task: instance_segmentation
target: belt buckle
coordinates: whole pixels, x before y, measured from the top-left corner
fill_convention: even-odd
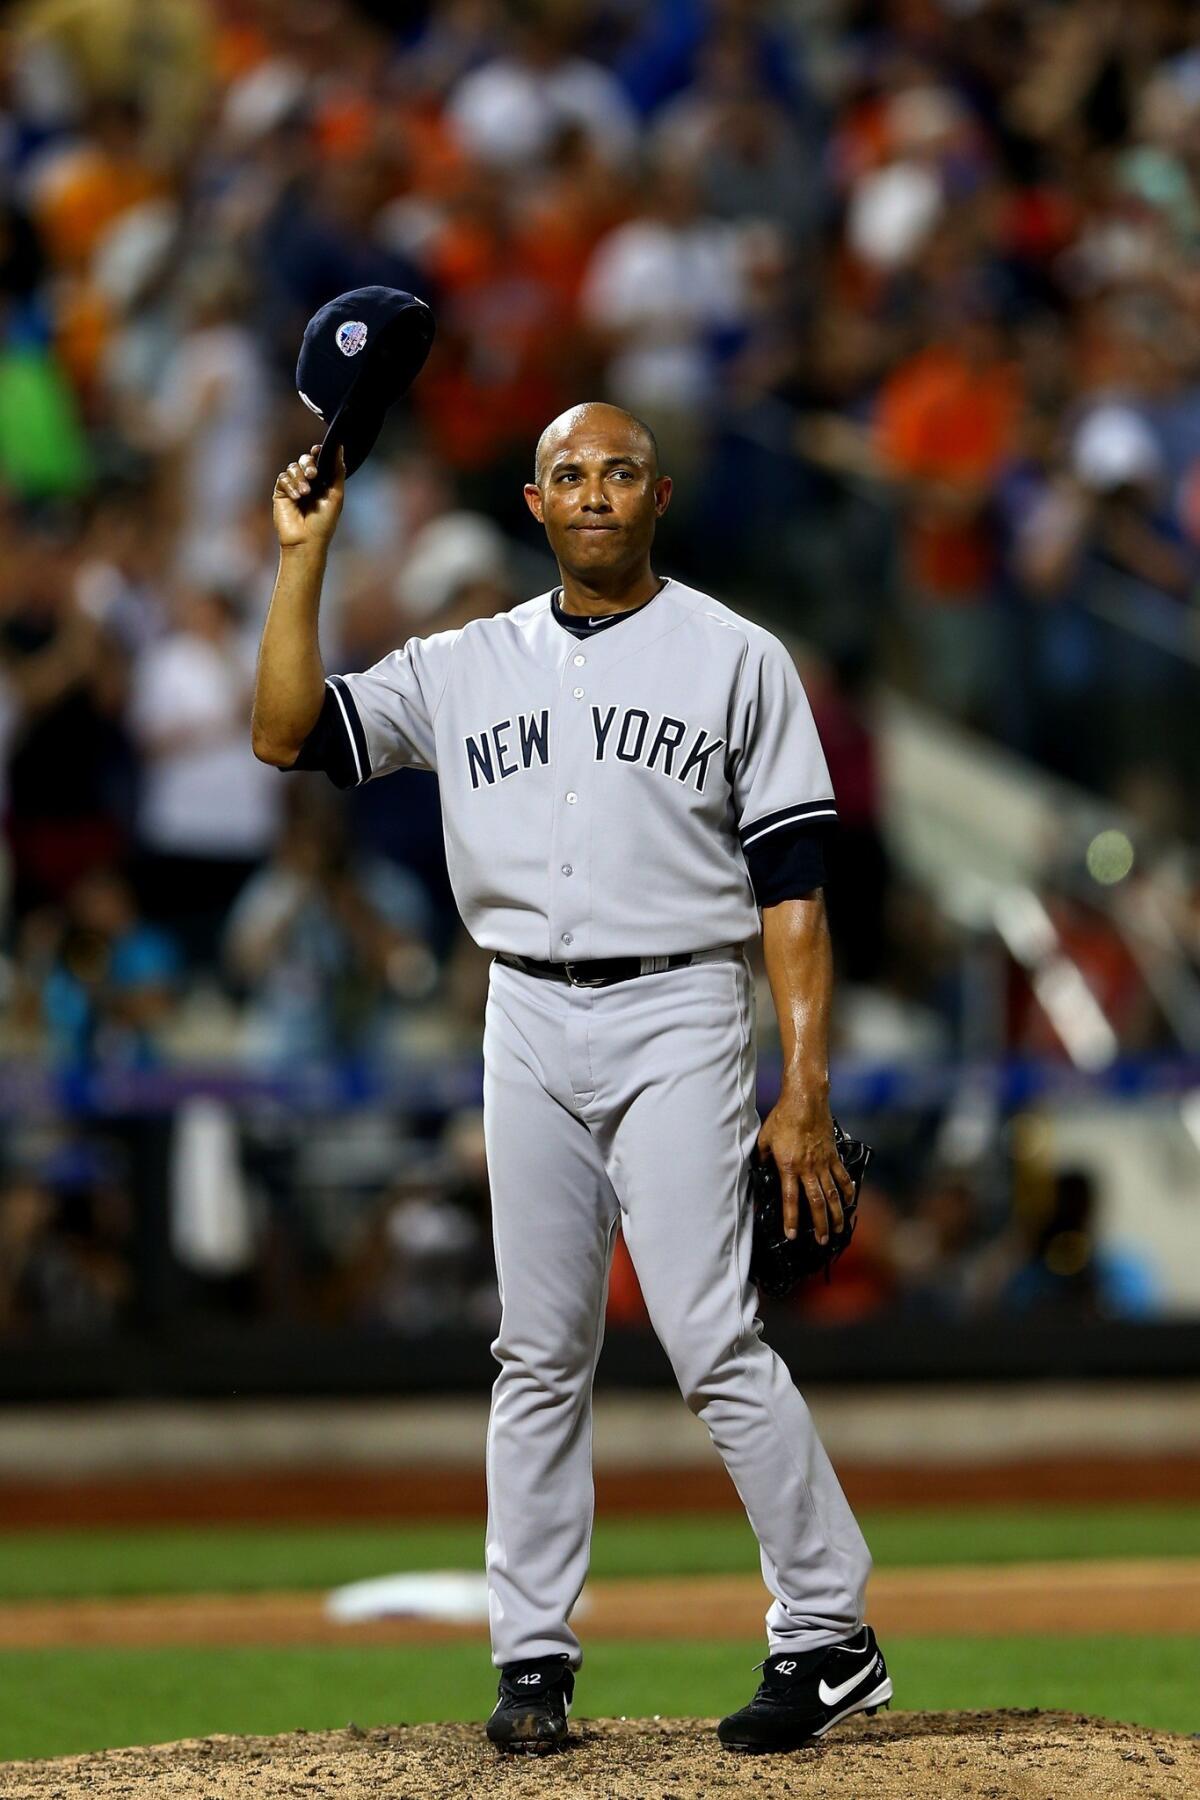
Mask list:
[[[568,961],[563,965],[567,975],[568,984],[574,987],[585,988],[594,988],[604,985],[603,978],[594,977],[590,979],[577,977],[574,972],[575,965]]]

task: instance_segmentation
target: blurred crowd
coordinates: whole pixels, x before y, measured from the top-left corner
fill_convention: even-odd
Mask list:
[[[493,1333],[499,1321],[482,1122],[478,1107],[462,1107],[436,1119],[373,1113],[284,1122],[268,1110],[236,1112],[208,1098],[182,1105],[157,1145],[113,1122],[65,1143],[41,1133],[40,1150],[0,1179],[0,1335],[101,1336],[136,1327],[181,1334],[216,1323],[303,1327],[417,1338],[437,1329]],[[823,1326],[878,1320],[937,1324],[1008,1319],[1142,1320],[1171,1309],[1161,1270],[1145,1243],[1106,1228],[1103,1194],[1086,1166],[1058,1169],[1026,1148],[1037,1120],[1015,1117],[983,1159],[962,1164],[935,1153],[927,1120],[866,1120],[877,1151],[856,1234],[830,1285],[812,1282],[786,1301],[766,1303],[768,1317]],[[618,1234],[606,1308],[609,1326],[644,1331],[650,1322],[632,1262]]]
[[[253,656],[275,568],[269,497],[275,471],[318,435],[293,386],[303,324],[333,294],[369,282],[412,288],[434,304],[439,334],[427,369],[349,491],[322,607],[327,666],[362,668],[404,639],[494,612],[550,585],[552,570],[520,499],[537,433],[568,402],[603,394],[651,420],[676,487],[659,563],[761,616],[798,645],[838,792],[843,827],[829,895],[844,989],[842,1046],[879,1054],[956,1055],[973,975],[954,927],[889,865],[870,697],[880,679],[1057,773],[1142,809],[1163,838],[1196,839],[1200,693],[1200,25],[1188,0],[577,0],[376,0],[15,0],[0,22],[0,793],[6,836],[0,1050],[74,1073],[208,1056],[277,1066],[474,1044],[487,967],[458,929],[446,877],[434,779],[410,774],[340,799],[316,776],[283,776],[254,762],[247,737]],[[1063,895],[1057,916],[1127,1049],[1155,1047],[1163,1028],[1153,998],[1101,914]],[[1032,999],[1036,976],[1014,963],[999,975],[1000,1050],[1063,1052]],[[94,1212],[19,1170],[1,1228],[31,1241]],[[91,1304],[121,1305],[119,1185],[99,1180]],[[932,1181],[922,1231],[900,1217],[885,1260],[901,1288],[954,1207]],[[403,1234],[388,1211],[360,1247],[364,1272]],[[69,1291],[62,1246],[31,1284]],[[349,1272],[335,1305],[359,1305]]]

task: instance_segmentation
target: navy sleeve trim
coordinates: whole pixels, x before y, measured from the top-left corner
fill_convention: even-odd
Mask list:
[[[334,675],[327,678],[341,707],[352,742],[359,783],[367,780],[371,773],[371,767],[365,732],[348,684],[341,676]]]
[[[783,821],[744,852],[756,903],[761,908],[789,899],[801,898],[824,886],[826,881],[826,867],[823,841],[833,822],[827,818],[813,823],[808,819],[790,823]]]
[[[321,712],[316,723],[303,744],[296,760],[290,767],[291,771],[323,771],[337,788],[344,789],[355,787],[362,781],[362,759],[354,738],[351,717],[357,722],[357,715],[348,692],[339,692],[334,685],[335,677],[327,680]]]
[[[763,816],[739,828],[739,837],[744,851],[760,840],[785,828],[814,821],[829,823],[836,821],[837,813],[833,797],[796,804]]]

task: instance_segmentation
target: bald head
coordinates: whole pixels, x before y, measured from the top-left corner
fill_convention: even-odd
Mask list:
[[[658,446],[653,432],[647,424],[625,409],[604,402],[586,402],[575,406],[562,413],[547,426],[539,438],[535,454],[535,482],[540,488],[555,458],[566,452],[602,444],[614,455],[626,455],[645,465],[652,480],[658,477]]]
[[[657,523],[670,503],[672,481],[658,473],[658,447],[650,427],[621,407],[594,402],[575,406],[556,418],[543,432],[536,448],[535,481],[525,484],[524,497],[532,516],[544,527],[566,591],[573,586],[577,595],[646,596],[655,591],[649,559]]]

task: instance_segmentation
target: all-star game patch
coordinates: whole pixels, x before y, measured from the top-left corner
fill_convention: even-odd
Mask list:
[[[335,340],[340,351],[348,358],[357,354],[364,348],[367,341],[368,333],[368,326],[363,321],[345,321],[336,329]]]

